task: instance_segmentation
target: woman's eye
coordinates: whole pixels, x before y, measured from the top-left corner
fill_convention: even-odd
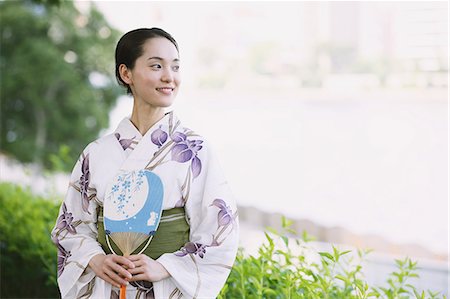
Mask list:
[[[179,71],[180,67],[181,66],[177,65],[172,67],[173,71]]]
[[[153,68],[160,69],[162,66],[159,64],[155,64],[150,66]]]

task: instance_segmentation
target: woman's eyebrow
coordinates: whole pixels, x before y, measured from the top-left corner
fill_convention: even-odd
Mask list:
[[[148,60],[149,60],[153,59],[162,61],[166,60],[160,57],[155,56],[153,57],[148,58]],[[177,58],[173,59],[173,62],[177,62],[181,61]]]

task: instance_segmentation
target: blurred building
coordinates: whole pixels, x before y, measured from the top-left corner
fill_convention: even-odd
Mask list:
[[[446,87],[448,64],[448,2],[392,2],[355,1],[341,2],[327,1],[315,2],[303,1],[299,2],[134,2],[123,6],[119,2],[95,3],[109,18],[113,26],[125,31],[138,27],[159,26],[165,28],[178,38],[186,66],[188,86],[195,85],[200,88],[217,89],[263,89],[270,85],[281,88],[318,87],[333,88],[426,87]]]
[[[448,55],[448,2],[320,2],[302,4],[304,13],[302,28],[307,31],[302,34],[306,37],[305,49],[309,55],[305,56],[303,63],[307,65],[309,61],[316,61],[315,65],[325,81],[331,80],[329,87],[348,85],[341,81],[336,74],[350,73],[364,75],[368,80],[365,84],[380,85],[386,85],[392,87],[447,87]],[[349,77],[343,77],[344,82]]]

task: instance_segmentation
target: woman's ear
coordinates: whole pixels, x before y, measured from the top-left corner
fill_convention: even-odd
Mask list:
[[[119,66],[119,73],[121,78],[126,84],[130,85],[132,81],[132,76],[131,72],[124,63]]]

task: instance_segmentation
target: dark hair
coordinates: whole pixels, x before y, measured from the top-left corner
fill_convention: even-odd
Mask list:
[[[143,51],[143,45],[148,39],[161,37],[167,39],[172,42],[178,51],[179,51],[177,42],[170,34],[163,30],[159,28],[142,28],[133,30],[128,32],[121,37],[117,44],[115,52],[115,69],[116,79],[119,84],[127,88],[127,93],[132,94],[131,90],[128,84],[123,81],[120,75],[119,71],[119,67],[121,64],[125,64],[127,68],[131,69],[135,66],[135,61],[142,55]]]

